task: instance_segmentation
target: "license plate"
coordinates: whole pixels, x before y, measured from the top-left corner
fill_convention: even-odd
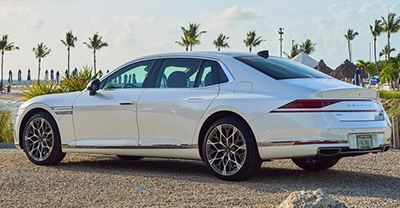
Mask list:
[[[373,142],[372,135],[356,135],[357,141],[357,145],[358,149],[363,150],[368,149],[372,149],[373,147]]]

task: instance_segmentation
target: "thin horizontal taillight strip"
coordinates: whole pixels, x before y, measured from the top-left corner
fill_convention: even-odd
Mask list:
[[[282,106],[277,109],[287,109],[306,108],[320,108],[324,107],[341,102],[374,102],[374,100],[370,99],[303,99],[299,100],[296,100]]]
[[[366,110],[322,110],[321,108],[327,107],[327,106],[341,102],[377,102],[376,100],[370,99],[299,99],[301,100],[296,100],[284,105],[280,107],[276,110],[271,111],[271,113],[310,113],[317,112],[315,113],[342,112],[379,112],[382,111],[378,109]]]
[[[324,112],[379,112],[382,110],[295,110],[275,111],[276,110],[269,112],[271,113],[303,113]]]

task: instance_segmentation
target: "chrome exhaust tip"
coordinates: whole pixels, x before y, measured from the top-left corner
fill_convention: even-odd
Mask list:
[[[318,154],[319,156],[330,157],[339,155],[341,151],[341,148],[320,148],[322,149],[318,149]]]

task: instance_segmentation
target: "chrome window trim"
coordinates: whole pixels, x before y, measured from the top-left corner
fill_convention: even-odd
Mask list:
[[[101,82],[108,78],[110,75],[123,68],[131,64],[142,61],[154,60],[172,58],[186,58],[201,59],[205,60],[216,61],[221,67],[224,72],[228,78],[228,82],[222,83],[219,84],[224,84],[233,82],[235,80],[232,74],[227,67],[221,60],[213,58],[207,57],[208,56],[192,55],[188,54],[187,56],[185,55],[167,55],[163,56],[147,57],[138,58],[126,63],[111,71],[99,79],[100,81]]]

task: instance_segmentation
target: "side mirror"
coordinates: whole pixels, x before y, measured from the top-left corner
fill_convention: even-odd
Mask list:
[[[93,96],[94,95],[95,95],[97,90],[99,89],[100,81],[98,79],[94,79],[96,80],[91,81],[88,85],[87,89],[89,90],[89,95]]]

